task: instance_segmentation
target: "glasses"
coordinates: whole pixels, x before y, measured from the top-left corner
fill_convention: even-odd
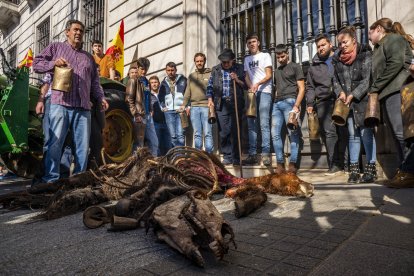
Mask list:
[[[233,61],[222,61],[222,64],[229,64]]]

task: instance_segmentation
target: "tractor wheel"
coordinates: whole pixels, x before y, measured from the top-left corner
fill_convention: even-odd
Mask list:
[[[114,89],[105,89],[105,97],[109,105],[109,109],[105,114],[105,126],[103,130],[103,144],[105,156],[108,161],[118,163],[123,161],[131,155],[133,144],[133,130],[132,117],[130,114],[129,108],[125,101],[125,92]]]

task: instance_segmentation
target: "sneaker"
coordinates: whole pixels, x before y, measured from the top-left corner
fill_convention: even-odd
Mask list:
[[[334,165],[335,166],[333,166],[325,173],[323,174],[327,176],[332,176],[336,175],[341,172],[341,169],[338,167]]]
[[[270,166],[271,164],[271,159],[269,155],[263,155],[262,157],[262,161],[264,166]]]
[[[242,161],[242,164],[245,165],[257,165],[258,163],[258,159],[256,155],[249,155],[246,159]]]

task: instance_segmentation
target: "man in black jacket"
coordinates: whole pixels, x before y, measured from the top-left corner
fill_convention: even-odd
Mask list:
[[[308,72],[306,90],[307,109],[308,115],[315,111],[316,111],[320,125],[320,129],[328,153],[329,169],[324,175],[334,175],[341,171],[338,152],[338,139],[337,128],[332,122],[331,118],[335,102],[335,95],[333,91],[333,82],[332,80],[334,72],[332,62],[332,58],[334,54],[333,47],[328,36],[324,34],[322,34],[316,37],[315,41],[317,48],[317,54],[314,56],[312,64]]]

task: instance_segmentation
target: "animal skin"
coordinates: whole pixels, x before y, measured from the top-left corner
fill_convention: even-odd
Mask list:
[[[296,174],[290,172],[286,172],[281,174],[275,173],[259,177],[248,178],[244,181],[240,187],[247,185],[252,185],[260,187],[264,192],[272,194],[277,194],[285,196],[309,197],[313,196],[314,186],[310,183],[304,181],[299,178]],[[226,196],[233,198],[237,197],[238,193],[243,192],[238,187],[234,187],[236,188],[230,189],[226,192]]]

